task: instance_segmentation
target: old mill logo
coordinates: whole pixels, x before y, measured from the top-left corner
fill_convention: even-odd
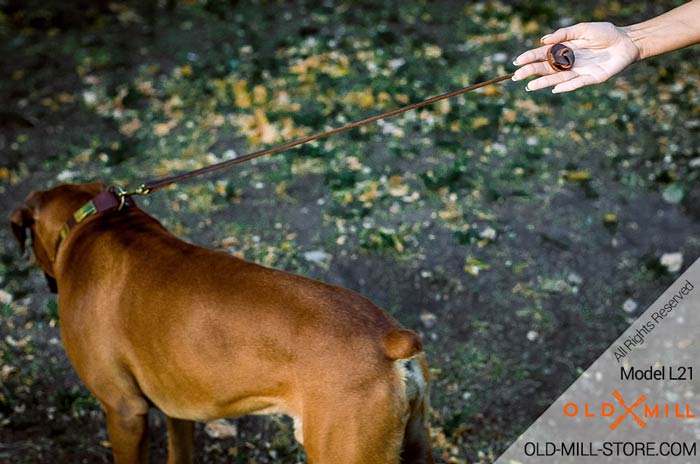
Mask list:
[[[630,417],[641,429],[645,428],[650,420],[662,418],[675,419],[690,419],[696,417],[688,404],[682,405],[678,403],[657,403],[653,404],[647,403],[647,395],[642,395],[629,405],[618,391],[614,390],[612,395],[616,402],[602,402],[599,407],[587,403],[581,404],[573,402],[566,403],[563,408],[564,415],[571,418],[580,417],[591,419],[599,417],[606,418],[615,418],[608,428],[613,431],[623,422]]]

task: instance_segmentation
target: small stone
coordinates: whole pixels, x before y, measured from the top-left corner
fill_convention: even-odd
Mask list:
[[[0,289],[0,303],[8,305],[12,303],[13,299],[12,295],[4,290]]]
[[[492,56],[493,61],[497,63],[503,63],[507,61],[508,57],[507,53],[499,52],[501,53],[497,53]]]
[[[493,241],[496,237],[496,231],[494,228],[490,227],[486,227],[485,229],[480,232],[480,237],[489,240]]]
[[[0,378],[5,381],[14,373],[18,371],[16,367],[8,365],[3,365],[1,369],[0,370]]]
[[[205,431],[210,438],[220,439],[232,437],[237,437],[237,429],[236,425],[230,423],[225,419],[217,419],[219,420],[210,421],[206,423],[205,427]]]
[[[536,340],[539,336],[538,332],[534,330],[530,330],[526,335],[526,338],[530,341],[532,342]]]
[[[314,250],[303,253],[304,259],[315,264],[322,265],[327,265],[331,258],[331,255],[326,252],[322,250]]]
[[[422,323],[426,329],[432,329],[437,323],[437,318],[435,314],[428,312],[422,312],[420,315],[420,319]]]
[[[583,279],[578,273],[574,272],[570,272],[567,277],[567,281],[572,285],[576,286],[580,286],[583,282]]]
[[[683,264],[683,257],[682,253],[678,252],[674,252],[672,253],[666,253],[661,256],[660,260],[660,264],[666,268],[668,272],[674,273],[680,270]]]
[[[60,182],[67,182],[73,180],[76,176],[77,174],[73,171],[71,171],[67,169],[66,169],[62,171],[56,176],[56,179]]]
[[[225,160],[230,160],[238,157],[237,151],[230,149],[228,150],[227,150],[222,154],[222,158]]]
[[[637,302],[630,298],[628,298],[623,304],[623,310],[628,313],[632,313],[636,310],[638,306]]]

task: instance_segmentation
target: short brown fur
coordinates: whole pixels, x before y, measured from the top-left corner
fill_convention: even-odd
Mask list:
[[[57,284],[62,342],[80,377],[105,408],[115,463],[148,462],[147,412],[151,403],[167,414],[169,463],[192,462],[192,422],[252,413],[286,413],[301,422],[295,436],[302,438],[309,463],[358,464],[432,463],[427,428],[427,367],[418,335],[399,326],[391,317],[356,292],[243,261],[226,253],[193,246],[171,235],[162,225],[134,205],[120,212],[98,214],[77,225],[55,251],[59,230],[70,215],[106,187],[100,183],[65,185],[32,193],[11,218],[12,230],[23,247],[30,230],[34,255],[47,276]],[[408,398],[406,380],[396,360],[414,357],[426,386],[416,397]]]

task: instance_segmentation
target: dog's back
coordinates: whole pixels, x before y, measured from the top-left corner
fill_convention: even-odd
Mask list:
[[[190,420],[203,420],[252,413],[284,412],[295,418],[296,435],[304,444],[310,462],[363,463],[396,463],[402,448],[404,462],[431,462],[426,427],[428,402],[427,369],[419,336],[402,328],[385,312],[355,292],[241,260],[226,253],[197,247],[178,239],[135,205],[122,211],[97,215],[76,227],[61,244],[47,271],[58,283],[62,337],[67,352],[79,375],[106,408],[111,436],[118,427],[110,418],[126,423],[144,415],[148,402],[156,405],[169,417]],[[49,223],[32,227],[33,235],[47,235],[35,242],[51,242],[49,230],[58,226],[55,217],[80,207],[86,196],[84,190],[63,189],[60,193],[34,199]],[[112,446],[128,446],[117,441]]]

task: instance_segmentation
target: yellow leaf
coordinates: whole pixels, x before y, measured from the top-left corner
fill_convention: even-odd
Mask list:
[[[267,100],[267,92],[265,88],[261,85],[258,85],[253,88],[253,100],[255,104],[259,105],[263,105]]]
[[[285,197],[286,195],[286,191],[287,185],[286,181],[281,181],[275,188],[275,192],[278,197]]]
[[[538,23],[537,22],[533,20],[534,21],[529,21],[524,25],[523,30],[526,34],[532,34],[536,33],[539,29]]]
[[[613,213],[606,213],[604,216],[604,222],[609,224],[613,224],[617,223],[617,215]]]
[[[442,56],[442,51],[440,47],[436,45],[425,45],[424,48],[424,52],[426,57],[431,58],[438,58]]]
[[[180,74],[185,77],[189,77],[192,76],[193,72],[193,71],[192,67],[188,64],[183,66],[180,69]]]
[[[406,250],[400,238],[396,236],[393,236],[392,239],[394,243],[394,247],[398,253],[402,253]]]
[[[409,101],[409,97],[405,94],[398,94],[394,96],[394,99],[399,103],[403,104],[407,104]]]
[[[271,125],[264,112],[261,108],[257,108],[254,112],[258,128],[260,140],[264,143],[268,144],[274,142],[277,137],[277,131],[274,126]]]
[[[233,83],[233,87],[235,98],[235,103],[238,107],[243,109],[251,107],[251,99],[249,94],[247,90],[247,80],[238,80]]]
[[[446,205],[445,209],[438,211],[438,216],[442,219],[448,222],[452,222],[462,218],[464,213],[462,211],[455,203],[451,202]]]
[[[451,109],[451,104],[449,100],[441,100],[436,106],[436,112],[443,115],[448,113]]]
[[[362,165],[359,160],[356,156],[348,156],[345,160],[349,168],[354,171],[358,171],[362,169]]]
[[[366,191],[359,196],[358,199],[363,202],[367,202],[376,200],[377,196],[378,182],[374,181],[369,183],[369,187]]]
[[[589,180],[591,176],[590,177],[590,172],[581,170],[582,171],[570,171],[566,173],[566,178],[571,182],[581,182]]]
[[[390,94],[384,91],[383,91],[378,94],[377,98],[380,103],[385,103],[391,101],[391,97]]]
[[[124,124],[120,127],[120,132],[125,135],[130,136],[143,126],[140,120],[135,118],[128,122]]]
[[[405,196],[408,192],[408,185],[402,184],[403,178],[400,176],[391,176],[389,179],[389,187],[388,191],[391,196],[398,197]]]
[[[484,117],[478,117],[473,120],[472,121],[472,126],[475,130],[476,129],[486,126],[490,123],[489,122],[488,118]]]
[[[505,122],[511,123],[515,122],[515,121],[517,117],[517,113],[515,110],[509,109],[504,109],[503,113],[503,118]]]
[[[74,101],[74,97],[70,94],[66,93],[62,93],[58,95],[57,99],[62,103],[71,103]]]
[[[167,135],[170,131],[175,125],[175,123],[173,120],[163,123],[156,124],[153,128],[153,130],[154,134],[160,137]]]
[[[487,96],[499,96],[503,94],[503,92],[500,87],[491,85],[492,86],[488,86],[483,89],[483,94]]]
[[[359,105],[362,108],[368,108],[374,105],[375,101],[374,96],[370,93],[365,93],[360,100]]]

